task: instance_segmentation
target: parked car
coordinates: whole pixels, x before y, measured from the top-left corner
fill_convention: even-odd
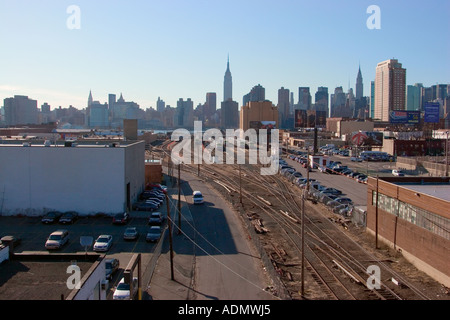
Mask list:
[[[356,180],[361,183],[362,183],[367,180],[367,176],[365,174],[361,174],[357,176]]]
[[[151,225],[160,225],[162,222],[163,221],[161,212],[152,212],[152,213],[149,219],[148,223]]]
[[[59,223],[64,224],[72,224],[77,220],[78,216],[79,215],[75,212],[71,211],[72,212],[67,212],[63,214],[59,220]]]
[[[67,230],[63,229],[64,230],[59,230],[55,231],[49,235],[45,244],[45,248],[49,250],[55,249],[59,249],[67,243],[69,239],[69,234]]]
[[[110,258],[112,259],[106,259],[105,262],[105,269],[106,277],[107,279],[111,279],[114,274],[119,268],[119,260],[115,258]]]
[[[338,198],[337,198],[333,201],[339,202],[341,204],[352,204],[353,202],[350,198],[346,197],[340,197]]]
[[[50,212],[49,212],[42,217],[41,222],[46,224],[50,224],[54,223],[58,221],[62,214],[62,213],[56,211],[52,211]]]
[[[126,228],[123,235],[123,239],[126,240],[135,240],[139,237],[139,233],[136,227],[129,227],[127,228]]]
[[[204,203],[204,199],[202,193],[199,191],[194,191],[193,194],[193,203],[196,204],[200,204]]]
[[[149,199],[145,200],[145,203],[148,203],[156,206],[156,208],[159,208],[161,206],[161,202],[158,200]]]
[[[112,235],[100,235],[96,240],[93,247],[93,250],[97,252],[100,251],[107,251],[111,248],[113,239]]]
[[[127,212],[123,212],[123,213],[116,214],[113,218],[112,224],[126,224],[128,222],[130,218],[128,213]]]
[[[138,281],[137,277],[133,277],[132,289],[132,293],[130,296],[130,284],[126,284],[125,282],[125,278],[122,278],[120,281],[113,294],[113,300],[130,300],[135,297],[136,294],[138,290]]]
[[[156,205],[152,203],[142,202],[140,202],[133,205],[133,209],[137,211],[152,211],[158,209],[158,205]]]
[[[324,189],[320,192],[323,194],[324,194],[341,195],[342,193],[343,192],[339,190],[334,188],[328,187]]]
[[[396,176],[404,176],[404,174],[401,170],[393,169],[392,172],[393,175]]]
[[[356,156],[352,157],[349,159],[353,162],[361,162],[364,160],[362,158],[358,157],[354,157]]]
[[[147,233],[146,237],[146,241],[149,242],[154,242],[158,241],[161,236],[161,227],[159,226],[151,226]]]

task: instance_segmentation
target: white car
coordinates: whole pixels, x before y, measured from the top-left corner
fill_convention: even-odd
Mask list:
[[[130,300],[130,284],[126,284],[124,278],[122,278],[115,290],[113,296],[113,300]],[[138,281],[137,277],[133,277],[133,283],[132,287],[133,291],[133,298],[136,294],[138,289]]]
[[[193,203],[196,204],[202,204],[204,201],[202,193],[199,191],[194,191],[193,194]]]
[[[404,173],[400,170],[398,170],[394,169],[393,171],[392,169],[392,174],[395,176],[404,176]]]
[[[93,250],[97,252],[100,251],[108,251],[110,248],[111,247],[113,238],[112,235],[100,235],[96,240],[93,247]]]
[[[51,249],[59,249],[68,242],[69,238],[69,235],[67,230],[58,230],[52,233],[51,233],[47,240],[45,244],[45,248],[50,250]]]

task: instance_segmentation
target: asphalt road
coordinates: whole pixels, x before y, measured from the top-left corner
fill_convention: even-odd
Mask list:
[[[367,184],[359,183],[355,180],[342,175],[322,173],[317,169],[315,169],[309,173],[309,177],[320,182],[321,185],[338,189],[342,191],[343,195],[352,199],[355,206],[367,206]],[[293,167],[305,177],[307,176],[307,171],[297,162],[286,157],[287,163]],[[365,163],[352,163],[347,166],[353,170],[363,173],[365,172],[362,167],[357,165],[362,164],[368,165]],[[345,160],[337,157],[332,160],[341,161],[345,165]]]
[[[262,271],[262,264],[251,246],[237,214],[233,211],[217,192],[207,186],[195,176],[183,173],[182,179],[190,182],[182,184],[182,189],[189,207],[195,229],[195,266],[194,287],[197,300],[250,300],[270,299],[274,298],[264,291],[268,283]],[[205,200],[204,204],[193,205],[192,192],[196,190],[201,191]]]

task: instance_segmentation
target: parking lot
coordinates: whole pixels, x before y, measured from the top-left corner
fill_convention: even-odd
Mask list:
[[[114,236],[111,248],[105,253],[109,255],[122,252],[135,253],[147,253],[152,252],[154,244],[145,242],[146,231],[151,227],[147,224],[151,212],[132,212],[130,221],[123,225],[116,225],[112,223],[112,217],[108,216],[102,217],[80,217],[74,224],[68,225],[63,225],[58,223],[50,224],[43,224],[40,217],[0,217],[0,237],[7,235],[12,235],[19,238],[22,242],[14,249],[17,253],[29,251],[47,251],[45,244],[47,237],[54,231],[61,229],[66,229],[69,233],[69,242],[62,248],[54,251],[56,252],[67,253],[84,252],[85,248],[80,243],[80,236],[92,236],[94,241],[99,235],[106,234]],[[136,227],[140,234],[137,240],[123,240],[123,233],[127,227]],[[93,252],[92,245],[87,252]]]

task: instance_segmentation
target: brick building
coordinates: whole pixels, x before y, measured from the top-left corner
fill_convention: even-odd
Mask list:
[[[371,177],[368,181],[367,230],[372,233],[381,241],[401,251],[404,257],[410,261],[419,269],[425,272],[449,288],[450,284],[450,177],[439,178],[433,177],[385,177],[377,179]]]

